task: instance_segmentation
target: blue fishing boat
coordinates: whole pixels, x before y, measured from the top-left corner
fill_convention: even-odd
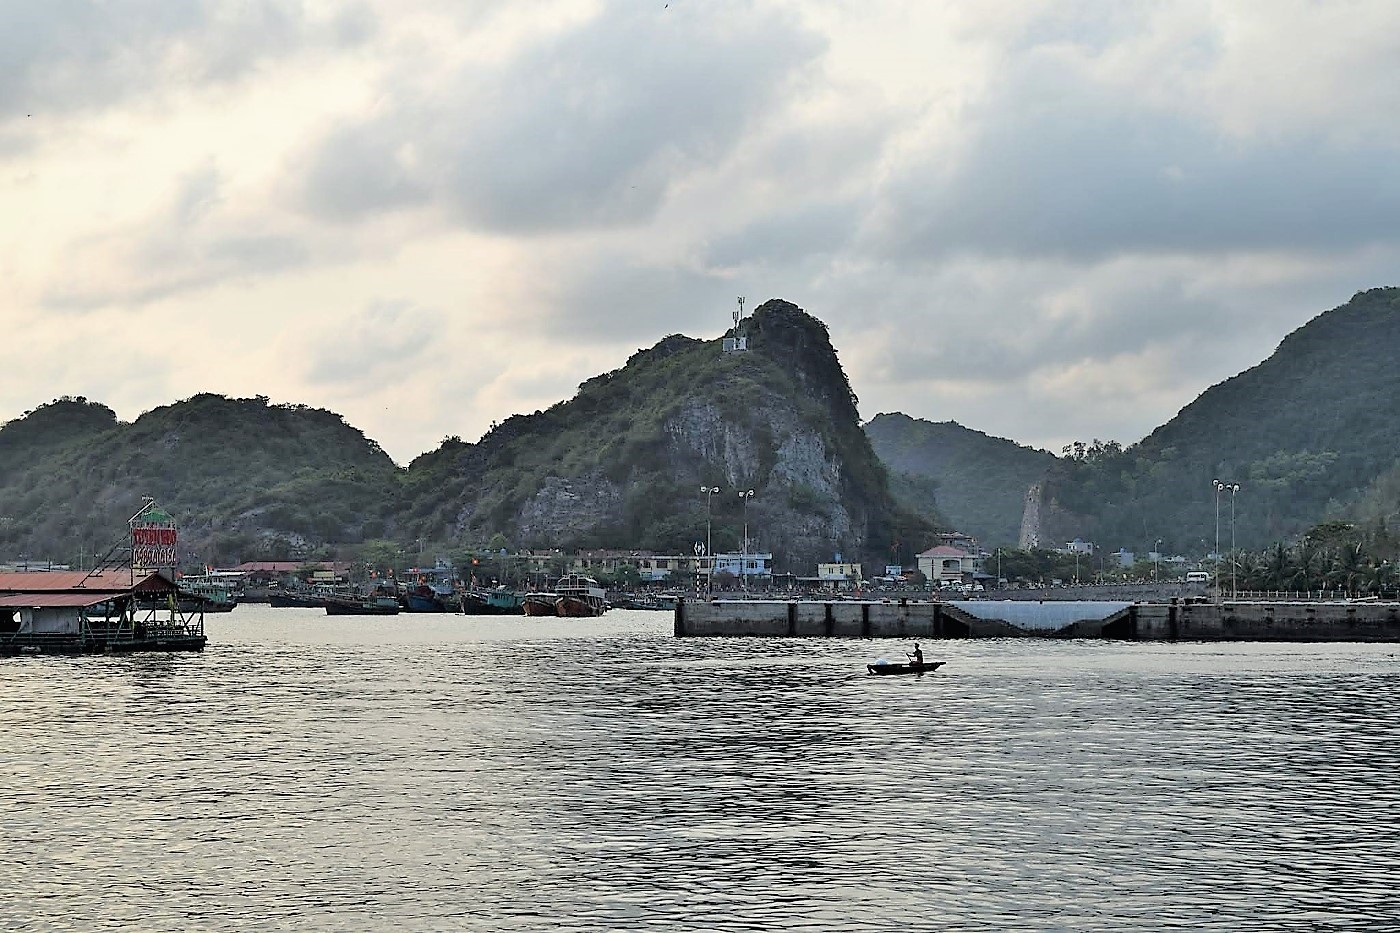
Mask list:
[[[524,615],[522,595],[504,586],[500,586],[491,589],[483,590],[469,590],[462,595],[461,610],[466,615]]]

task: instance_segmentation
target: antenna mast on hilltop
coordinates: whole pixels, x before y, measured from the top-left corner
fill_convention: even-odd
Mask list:
[[[729,336],[725,337],[723,343],[724,352],[747,351],[747,336],[740,336],[739,327],[743,319],[743,309],[745,298],[741,295],[738,299],[738,308],[731,313],[734,325]]]

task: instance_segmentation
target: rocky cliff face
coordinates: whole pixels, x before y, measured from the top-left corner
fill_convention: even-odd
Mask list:
[[[928,530],[921,521],[899,511],[891,499],[885,474],[858,425],[854,398],[823,324],[787,302],[769,301],[740,326],[750,348],[743,352],[723,352],[720,340],[700,341],[674,335],[632,357],[624,368],[587,381],[574,399],[542,412],[510,419],[474,445],[451,442],[409,466],[409,484],[415,499],[451,490],[451,510],[410,509],[428,517],[409,526],[412,534],[470,543],[499,534],[515,546],[632,547],[687,554],[709,533],[715,551],[742,549],[747,521],[750,550],[774,551],[779,566],[810,573],[812,563],[838,552],[882,562],[896,542]],[[701,485],[723,489],[712,498],[699,493]],[[737,494],[750,488],[755,496],[742,501]]]
[[[741,325],[749,350],[725,353],[720,340],[702,341],[676,335],[634,355],[623,368],[585,381],[574,398],[544,411],[510,418],[473,445],[452,439],[400,471],[376,445],[332,412],[203,394],[147,413],[130,424],[120,423],[109,409],[80,400],[63,400],[0,428],[0,553],[44,553],[68,560],[118,539],[143,495],[154,496],[179,519],[187,555],[201,563],[293,555],[321,557],[369,539],[424,540],[443,547],[485,545],[499,536],[508,547],[610,547],[688,554],[708,536],[717,552],[748,548],[775,553],[778,568],[804,574],[835,553],[879,565],[900,546],[905,556],[927,543],[929,526],[895,506],[885,473],[858,423],[854,397],[823,324],[790,303],[770,300]],[[714,497],[700,494],[700,486],[722,488]]]

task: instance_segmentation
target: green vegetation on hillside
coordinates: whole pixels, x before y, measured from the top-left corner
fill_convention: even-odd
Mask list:
[[[854,395],[821,323],[787,302],[769,301],[743,323],[748,352],[721,352],[721,343],[674,336],[634,355],[623,368],[587,380],[573,399],[532,414],[509,418],[474,445],[453,437],[400,471],[376,444],[332,412],[204,394],[148,412],[129,424],[120,423],[109,409],[78,399],[62,399],[0,428],[0,553],[49,557],[75,562],[122,540],[126,519],[151,495],[178,518],[187,562],[228,564],[241,559],[354,556],[380,562],[387,553],[466,553],[484,547],[636,548],[688,555],[708,531],[715,550],[740,551],[747,523],[750,548],[774,551],[781,567],[809,573],[811,562],[836,552],[882,561],[897,548],[924,545],[930,526],[894,506],[886,476],[857,421]],[[710,502],[696,491],[703,485],[723,488]],[[746,506],[735,493],[755,489]]]
[[[269,405],[267,398],[234,399],[204,394],[146,413],[130,424],[119,423],[108,408],[79,400],[60,400],[0,428],[0,459],[7,467],[0,476],[0,553],[53,557],[76,563],[81,555],[103,554],[122,537],[126,520],[140,508],[143,494],[153,496],[177,517],[190,555],[211,563],[242,557],[314,555],[318,547],[358,541],[381,530],[392,516],[384,495],[396,486],[398,469],[379,446],[331,412],[295,405]]]
[[[1027,490],[1043,478],[1055,461],[1054,455],[981,433],[952,422],[933,423],[898,413],[879,414],[864,427],[876,454],[897,475],[893,487],[899,502],[923,515],[941,515],[951,527],[974,536],[987,547],[1017,544]]]
[[[1159,537],[1168,549],[1196,555],[1215,548],[1217,501],[1222,519],[1222,549],[1228,547],[1229,494],[1216,496],[1212,480],[1241,485],[1234,498],[1236,543],[1245,548],[1293,539],[1318,521],[1354,514],[1382,492],[1376,481],[1400,464],[1400,420],[1394,406],[1400,395],[1400,288],[1383,288],[1357,294],[1348,304],[1327,312],[1290,334],[1267,361],[1210,389],[1141,442],[1121,451],[1105,447],[1097,456],[1059,460],[1046,487],[1047,517],[1044,541],[1080,536],[1107,546],[1143,550]]]
[[[726,492],[711,503],[712,537],[715,550],[741,548],[744,511],[731,497],[740,488],[758,490],[746,513],[756,546],[806,561],[832,550],[859,554],[865,542],[880,560],[897,541],[918,538],[929,526],[893,505],[885,472],[860,429],[853,394],[822,324],[789,303],[775,300],[760,306],[744,324],[749,352],[720,353],[719,342],[672,336],[632,356],[623,368],[587,380],[574,398],[543,411],[507,419],[474,445],[451,439],[411,463],[405,483],[403,520],[409,534],[477,541],[500,531],[516,546],[600,547],[629,546],[671,553],[688,553],[706,525],[706,501],[695,491],[702,485],[720,485]],[[798,526],[819,526],[836,504],[801,479],[781,473],[780,462],[794,455],[782,447],[795,436],[818,439],[839,478],[837,500],[858,523],[849,534],[835,534],[819,549]],[[551,489],[566,489],[581,516],[596,508],[605,515],[574,527],[548,527],[548,518],[534,521]]]
[[[1232,524],[1238,550],[1303,547],[1312,528],[1330,520],[1361,529],[1360,552],[1339,561],[1394,563],[1389,529],[1400,523],[1400,367],[1400,288],[1367,291],[1290,334],[1266,362],[1212,388],[1141,442],[1125,449],[1112,442],[1072,445],[1061,459],[961,427],[881,414],[862,430],[850,386],[823,324],[788,302],[767,301],[742,325],[748,352],[721,352],[720,341],[673,336],[633,355],[622,368],[587,380],[574,398],[533,414],[511,417],[473,445],[453,437],[403,470],[337,414],[312,408],[204,394],[154,410],[126,425],[103,405],[65,396],[0,427],[0,555],[73,561],[106,551],[148,494],[178,517],[190,561],[217,563],[272,557],[332,557],[367,551],[465,553],[488,547],[611,547],[689,554],[710,520],[714,550],[739,550],[747,520],[751,548],[774,551],[780,568],[800,571],[838,551],[876,565],[893,558],[907,564],[940,524],[974,535],[989,548],[1017,541],[1026,489],[1043,478],[1041,542],[1092,539],[1102,548],[1147,552],[1158,538],[1167,552],[1194,555],[1229,547]],[[1214,480],[1241,484],[1237,495],[1215,493]],[[701,485],[725,490],[711,499],[697,493]],[[755,489],[746,509],[735,492]]]

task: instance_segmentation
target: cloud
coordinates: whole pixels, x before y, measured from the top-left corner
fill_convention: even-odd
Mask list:
[[[417,82],[385,90],[389,101],[377,114],[337,127],[314,147],[305,161],[304,203],[317,216],[340,221],[431,201],[471,228],[519,234],[636,224],[652,216],[669,191],[690,172],[726,157],[771,107],[778,106],[823,48],[820,40],[790,17],[736,2],[678,5],[666,11],[617,2],[572,28],[534,43],[498,66],[467,65],[430,93]]]
[[[1224,261],[1216,257],[1124,257],[1086,268],[1069,262],[1029,262],[966,257],[936,269],[883,267],[824,290],[806,305],[832,323],[833,339],[850,371],[865,414],[896,410],[932,420],[949,420],[1053,450],[1076,438],[1112,438],[1131,444],[1171,417],[1202,390],[1266,359],[1287,332],[1328,308],[1345,302],[1359,286],[1386,282],[1400,262],[1400,247],[1355,257],[1312,260],[1292,254],[1249,256]]]
[[[728,326],[727,315],[734,305],[733,284],[717,276],[694,271],[667,262],[649,263],[644,258],[620,253],[604,254],[591,253],[586,257],[575,254],[571,259],[550,264],[556,275],[540,279],[532,304],[537,310],[532,323],[549,331],[557,339],[595,344],[649,346],[667,334],[715,331]]]
[[[266,395],[338,409],[405,460],[449,433],[468,437],[513,413],[547,405],[670,332],[717,337],[738,295],[788,298],[825,320],[867,413],[898,409],[1054,448],[1075,437],[1140,438],[1209,385],[1260,361],[1288,331],[1361,288],[1395,282],[1400,175],[1392,171],[1400,136],[1400,6],[1391,2],[988,0],[984,4],[711,0],[648,6],[617,0],[366,0],[359,4],[257,0],[57,0],[44,4],[0,0],[1,276],[12,285],[4,321],[27,342],[72,356],[71,333],[99,335],[102,351],[75,369],[42,360],[0,379],[0,397],[19,410],[64,392],[109,400],[78,375],[99,369],[125,415],[204,390]],[[181,357],[155,379],[134,347],[173,326],[181,332]]]
[[[50,309],[84,313],[109,306],[138,306],[184,292],[247,276],[266,276],[303,266],[309,260],[309,251],[301,237],[259,229],[265,221],[240,215],[227,199],[224,176],[208,163],[181,178],[168,204],[147,218],[113,230],[79,240],[69,247],[69,259],[44,289],[42,303]]]
[[[954,154],[939,153],[904,166],[887,188],[870,247],[908,261],[937,261],[954,253],[1089,261],[1136,252],[1210,254],[1225,251],[1316,248],[1343,249],[1400,239],[1400,176],[1392,169],[1399,151],[1387,144],[1354,146],[1315,136],[1241,140],[1195,116],[1144,104],[1131,87],[1102,85],[1060,56],[1035,54],[969,118],[966,143]]]
[[[434,350],[445,319],[440,312],[399,301],[376,301],[356,315],[345,317],[337,329],[316,333],[303,353],[308,362],[307,377],[313,383],[352,384],[395,382],[415,371]]]
[[[0,119],[25,120],[30,113],[46,120],[56,114],[100,109],[137,94],[147,99],[173,87],[227,82],[246,77],[267,59],[288,55],[308,45],[335,45],[362,40],[372,28],[362,7],[352,6],[323,19],[297,0],[132,0],[120,4],[89,0],[0,0],[0,103]]]
[[[760,263],[784,263],[809,260],[813,257],[835,253],[849,244],[862,217],[860,206],[849,202],[815,200],[785,209],[777,209],[734,232],[720,233],[706,247],[704,258],[707,265],[722,268],[731,268]]]

